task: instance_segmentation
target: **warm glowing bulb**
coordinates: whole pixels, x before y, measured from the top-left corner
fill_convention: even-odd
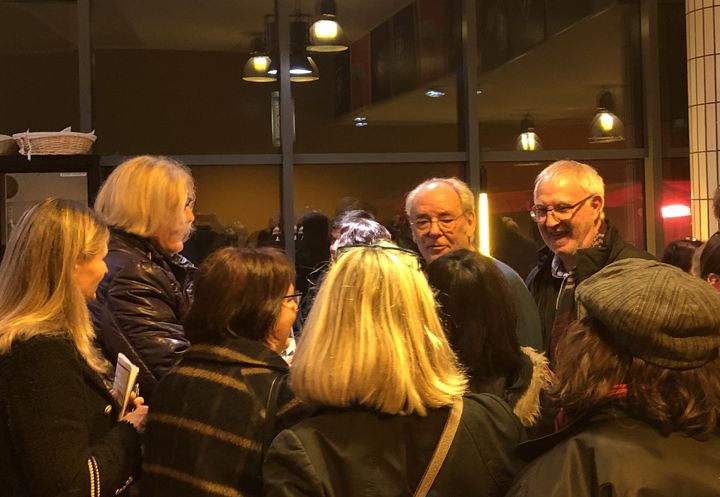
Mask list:
[[[691,212],[690,207],[680,204],[674,204],[661,207],[661,212],[662,218],[666,219],[670,218],[687,217],[691,216]]]
[[[331,40],[335,39],[338,35],[338,24],[336,21],[324,19],[321,19],[314,23],[311,29],[315,38],[319,40]]]
[[[601,129],[605,132],[609,132],[613,130],[614,124],[614,119],[613,115],[607,112],[601,112],[599,119]]]
[[[527,151],[534,151],[537,147],[536,136],[534,132],[525,132],[521,134],[521,146],[522,150]]]
[[[480,193],[478,196],[478,241],[480,253],[486,256],[490,256],[490,240],[489,217],[489,210],[488,193]]]
[[[270,65],[270,58],[266,56],[256,56],[252,58],[252,64],[255,71],[260,72],[267,72]]]

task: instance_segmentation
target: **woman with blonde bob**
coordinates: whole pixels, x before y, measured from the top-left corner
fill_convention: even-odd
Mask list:
[[[103,379],[109,366],[93,345],[94,335],[87,308],[87,301],[94,298],[96,287],[107,270],[102,258],[107,254],[108,231],[104,224],[85,206],[69,200],[49,199],[30,207],[13,232],[0,268],[0,472],[3,484],[3,495],[33,496],[66,495],[118,495],[130,484],[140,465],[140,432],[143,428],[147,411],[140,398],[134,400],[135,409],[118,422],[119,407]]]
[[[94,326],[106,357],[114,363],[120,351],[140,368],[139,382],[143,396],[149,399],[156,384],[178,361],[189,345],[184,333],[181,320],[190,303],[192,277],[195,267],[179,253],[191,231],[194,218],[192,209],[195,199],[193,179],[188,168],[168,157],[139,156],[120,164],[109,176],[99,191],[95,204],[96,213],[110,226],[109,252],[106,260],[108,272],[99,287],[96,301],[91,306]]]
[[[481,394],[465,396],[467,381],[444,335],[431,291],[415,255],[390,244],[343,249],[322,285],[291,367],[291,386],[301,400],[319,408],[318,414],[279,434],[271,446],[264,467],[264,493],[269,497],[309,495],[333,496],[367,494],[370,488],[385,496],[409,495],[417,488],[430,461],[450,413],[462,413],[456,435],[432,489],[442,495],[470,493],[485,496],[503,496],[518,468],[511,449],[525,436],[522,428],[506,404],[493,395]]]

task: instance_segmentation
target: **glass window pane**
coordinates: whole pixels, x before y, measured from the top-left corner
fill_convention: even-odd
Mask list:
[[[2,70],[0,82],[0,134],[8,135],[23,131],[59,131],[69,126],[79,131],[79,98],[77,38],[77,10],[75,2],[1,2],[0,7],[0,66]]]
[[[462,178],[464,173],[464,165],[460,164],[447,163],[445,164],[378,164],[356,165],[299,165],[295,167],[295,211],[297,219],[307,212],[318,211],[331,218],[338,212],[352,208],[364,209],[373,213],[378,221],[390,230],[397,243],[406,246],[413,246],[404,210],[405,195],[418,184],[428,178],[455,176]]]
[[[280,215],[280,166],[270,165],[252,165],[220,166],[205,165],[191,167],[196,186],[195,223],[196,231],[186,245],[184,252],[187,257],[198,263],[211,251],[223,245],[255,246],[259,244],[271,245],[272,230],[277,225]]]
[[[660,84],[663,142],[664,147],[689,147],[688,112],[687,60],[686,27],[685,4],[683,0],[658,2],[659,42]]]
[[[524,277],[537,262],[536,250],[544,245],[536,224],[530,217],[529,210],[533,203],[533,191],[535,178],[550,162],[521,163],[495,162],[484,164],[487,175],[487,187],[491,217],[491,251],[494,256],[510,265]],[[618,228],[623,239],[640,248],[645,248],[643,192],[643,160],[598,160],[591,163],[603,178],[605,183],[605,217]]]
[[[391,152],[454,151],[459,150],[457,104],[457,75],[461,59],[459,1],[407,0],[339,2],[338,20],[347,34],[349,50],[341,53],[311,54],[319,69],[319,81],[294,83],[292,89],[297,118],[296,152]]]
[[[548,2],[508,2],[501,0],[485,0],[478,3],[479,74],[478,79],[479,139],[483,150],[515,150],[602,148],[630,148],[643,146],[641,69],[638,2],[614,2],[601,0],[582,2],[567,0]]]
[[[142,2],[127,0],[93,1],[94,95],[95,126],[99,137],[96,150],[104,154],[160,153],[165,154],[260,153],[274,152],[271,134],[271,93],[278,88],[276,83],[248,83],[241,78],[255,36],[263,37],[266,14],[273,14],[274,3],[270,0],[202,3],[165,0]]]

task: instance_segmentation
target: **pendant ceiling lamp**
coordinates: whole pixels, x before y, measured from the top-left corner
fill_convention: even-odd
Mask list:
[[[334,0],[322,0],[320,8],[320,17],[311,25],[309,33],[310,37],[307,50],[311,52],[340,52],[348,49],[348,45],[342,28],[336,20],[337,11],[337,7]]]
[[[295,82],[305,82],[314,81],[319,79],[319,70],[314,60],[306,53],[306,47],[308,44],[308,16],[298,13],[291,17],[290,26],[290,81]]]
[[[605,90],[600,93],[597,98],[597,111],[591,123],[590,136],[588,140],[591,143],[610,143],[624,140],[624,126],[622,122],[615,113],[615,100],[613,94],[609,91]]]
[[[251,82],[271,82],[276,81],[276,74],[269,74],[269,70],[272,62],[266,50],[264,42],[257,36],[253,42],[253,49],[244,67],[242,79]]]
[[[535,131],[534,124],[531,118],[530,114],[526,114],[521,122],[520,131],[516,141],[516,149],[522,151],[532,151],[541,150],[542,148],[541,142],[539,137]]]

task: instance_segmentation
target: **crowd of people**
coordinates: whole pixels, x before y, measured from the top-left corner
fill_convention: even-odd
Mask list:
[[[268,496],[272,497],[381,495],[522,497],[720,496],[720,232],[703,244],[678,242],[669,246],[661,261],[623,241],[618,230],[604,214],[604,182],[592,166],[568,160],[551,164],[536,177],[531,213],[545,246],[525,281],[508,265],[479,253],[472,244],[477,222],[473,192],[458,178],[431,178],[407,193],[405,211],[417,252],[395,244],[393,234],[364,209],[347,209],[331,221],[313,214],[302,225],[318,247],[308,243],[293,262],[277,248],[224,247],[204,255],[199,268],[180,254],[193,227],[195,190],[190,169],[166,157],[138,156],[119,165],[104,182],[93,208],[53,197],[30,207],[10,237],[0,272],[0,496]],[[118,353],[139,367],[139,392],[132,393],[126,413],[113,381]]]

